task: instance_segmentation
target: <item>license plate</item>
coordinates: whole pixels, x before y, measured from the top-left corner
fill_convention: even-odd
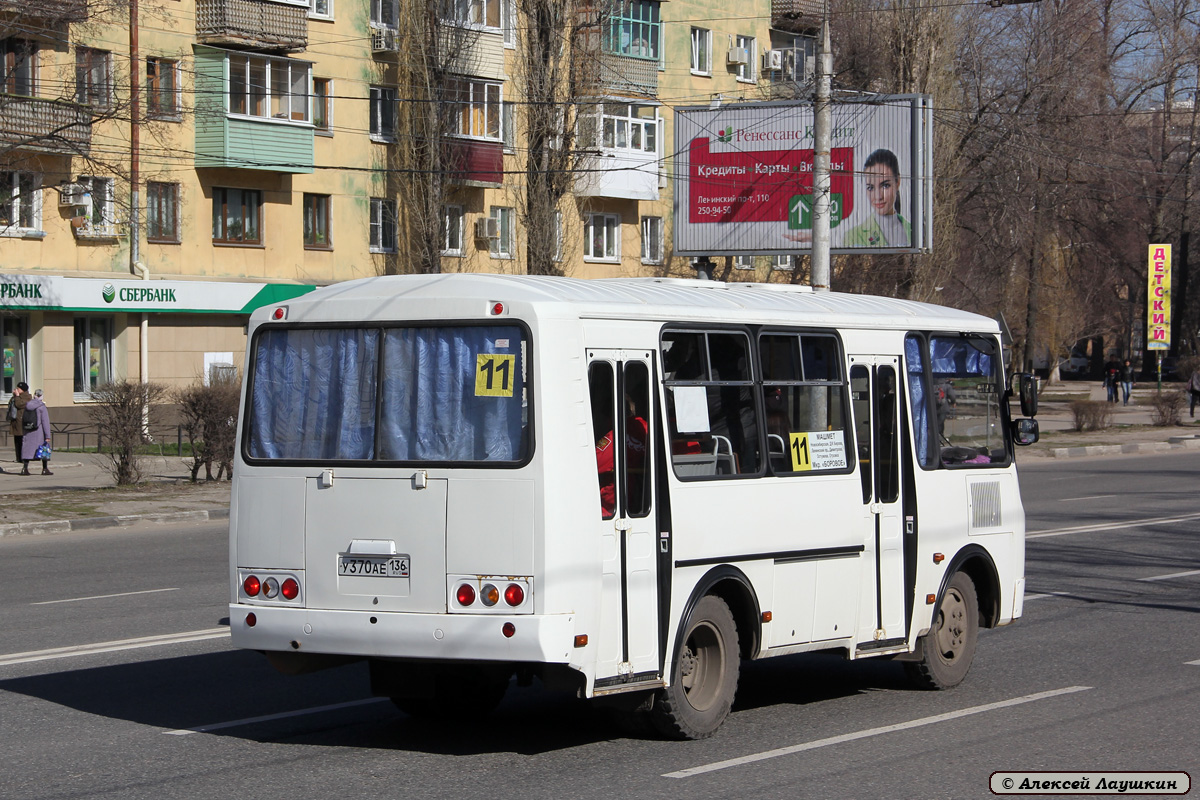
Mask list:
[[[354,576],[388,578],[409,578],[410,561],[407,555],[386,556],[343,555],[339,557],[339,576]]]

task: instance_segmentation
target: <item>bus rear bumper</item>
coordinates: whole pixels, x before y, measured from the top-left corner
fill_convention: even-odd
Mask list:
[[[320,610],[230,604],[231,641],[235,647],[265,651],[300,652],[369,657],[549,663],[570,663],[574,638],[574,615],[499,615],[437,614]],[[505,635],[504,624],[511,623],[515,630],[510,637]],[[246,620],[251,612],[256,620],[252,627]]]

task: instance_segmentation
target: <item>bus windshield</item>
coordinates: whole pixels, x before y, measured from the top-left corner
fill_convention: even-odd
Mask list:
[[[266,328],[256,337],[251,361],[249,415],[244,446],[248,460],[439,462],[523,462],[528,457],[526,371],[526,342],[522,328],[515,326],[443,326],[431,327]]]

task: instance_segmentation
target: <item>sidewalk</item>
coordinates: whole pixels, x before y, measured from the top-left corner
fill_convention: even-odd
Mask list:
[[[20,464],[7,460],[0,460],[0,536],[91,529],[133,524],[146,521],[171,522],[225,519],[229,515],[230,489],[229,481],[192,483],[183,459],[148,457],[144,463],[145,481],[137,487],[116,488],[101,455],[58,452],[51,464],[52,476],[40,476],[40,464],[33,464],[30,476],[19,476]],[[1173,427],[1152,426],[1154,384],[1136,386],[1130,406],[1113,405],[1113,425],[1105,430],[1077,433],[1072,430],[1071,399],[1105,400],[1105,388],[1094,382],[1062,382],[1046,390],[1037,415],[1042,439],[1035,445],[1017,449],[1018,465],[1037,459],[1167,452],[1180,449],[1200,449],[1200,422],[1190,419],[1184,407],[1181,425]],[[1164,391],[1176,391],[1182,384],[1164,384]],[[0,459],[12,457],[9,452],[0,454]]]

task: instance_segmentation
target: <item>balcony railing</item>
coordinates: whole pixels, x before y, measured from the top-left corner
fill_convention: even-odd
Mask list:
[[[39,21],[53,23],[66,22],[81,22],[87,19],[88,13],[88,0],[37,0],[33,3],[26,0],[0,0],[0,13],[16,13]]]
[[[656,97],[658,93],[658,62],[614,53],[602,52],[598,59],[599,64],[597,84],[605,91],[649,97]]]
[[[87,154],[89,150],[92,118],[90,108],[73,102],[7,94],[0,94],[0,144],[9,148],[63,154]]]
[[[220,46],[229,45],[280,51],[297,51],[306,49],[308,39],[307,8],[262,0],[196,0],[196,37],[201,43]]]

